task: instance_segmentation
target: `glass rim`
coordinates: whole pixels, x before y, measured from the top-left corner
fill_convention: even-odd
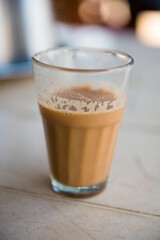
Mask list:
[[[116,50],[106,49],[98,48],[80,47],[60,47],[56,48],[49,48],[45,50],[35,53],[32,57],[32,62],[42,66],[45,67],[57,70],[72,72],[81,72],[79,73],[85,72],[83,73],[105,72],[114,70],[123,69],[130,67],[134,64],[134,59],[128,54],[122,51]],[[56,51],[57,50],[77,50],[81,50],[91,52],[104,53],[109,54],[107,53],[113,54],[117,56],[125,57],[125,58],[130,61],[126,63],[115,67],[107,68],[89,69],[83,69],[75,68],[63,67],[51,64],[46,63],[42,61],[38,60],[38,56],[43,55],[41,54],[47,53],[52,51]]]

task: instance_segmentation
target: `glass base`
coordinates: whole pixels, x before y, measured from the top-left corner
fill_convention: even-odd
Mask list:
[[[71,197],[89,197],[93,195],[95,195],[101,192],[105,188],[107,183],[107,178],[104,182],[94,185],[91,186],[75,187],[64,185],[60,183],[55,180],[51,179],[51,181],[52,189],[57,193],[58,193]]]

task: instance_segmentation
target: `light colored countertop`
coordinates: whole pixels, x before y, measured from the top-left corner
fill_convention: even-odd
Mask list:
[[[48,166],[42,125],[36,100],[36,93],[34,83],[32,79],[4,81],[0,83],[0,240],[51,239],[62,240],[83,239],[110,240],[114,239],[141,240],[160,240],[160,50],[145,47],[136,40],[133,34],[119,35],[117,48],[131,54],[135,59],[135,65],[126,108],[124,116],[121,123],[109,179],[108,185],[104,192],[94,197],[86,199],[72,199],[60,196],[54,193],[51,188],[48,173]]]

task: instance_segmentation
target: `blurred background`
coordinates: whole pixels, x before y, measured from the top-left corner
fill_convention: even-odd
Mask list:
[[[105,48],[122,50],[132,54],[136,43],[149,48],[160,49],[160,0],[13,0],[0,0],[0,42],[1,46],[0,57],[0,79],[14,78],[31,75],[31,64],[30,57],[36,52],[50,47],[65,46],[79,46]]]

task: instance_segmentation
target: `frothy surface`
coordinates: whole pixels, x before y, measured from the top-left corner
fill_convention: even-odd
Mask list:
[[[53,108],[57,110],[64,110],[74,112],[98,112],[107,111],[113,109],[116,105],[117,101],[117,97],[112,92],[99,88],[101,89],[93,89],[92,90],[90,86],[82,86],[78,87],[74,87],[66,89],[61,90],[52,94],[51,99],[51,103]]]

